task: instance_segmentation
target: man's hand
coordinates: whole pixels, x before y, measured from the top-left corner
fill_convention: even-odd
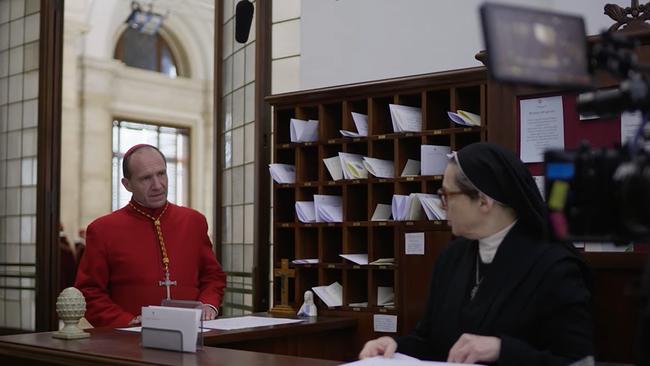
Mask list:
[[[395,352],[397,348],[397,343],[392,337],[385,336],[366,342],[363,348],[359,355],[359,359],[362,359],[379,355],[383,355],[384,357],[388,358],[392,357]]]
[[[216,318],[217,317],[217,313],[214,309],[214,308],[207,304],[203,304],[202,307],[203,307],[202,314],[202,320],[212,320]]]
[[[136,326],[141,324],[141,316],[139,315],[135,317],[128,323],[128,326]]]
[[[465,333],[458,339],[449,352],[447,362],[460,363],[492,362],[497,361],[499,357],[501,344],[501,339],[496,337],[482,336]]]

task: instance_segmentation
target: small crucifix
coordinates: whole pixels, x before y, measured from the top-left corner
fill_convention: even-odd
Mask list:
[[[274,269],[274,277],[280,277],[281,285],[281,289],[280,304],[273,307],[270,311],[271,313],[282,314],[295,314],[296,311],[289,304],[289,278],[295,278],[295,270],[289,268],[289,263],[288,259],[281,259],[281,267],[278,269]]]
[[[159,286],[165,286],[166,288],[167,300],[171,299],[170,292],[170,286],[177,286],[177,281],[171,281],[169,271],[165,271],[165,280],[163,281],[159,281]]]

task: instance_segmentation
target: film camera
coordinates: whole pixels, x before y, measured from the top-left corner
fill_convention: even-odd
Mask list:
[[[546,151],[544,159],[545,188],[551,234],[554,239],[569,241],[612,241],[620,243],[650,240],[650,129],[645,127],[650,113],[650,87],[647,74],[650,70],[649,66],[638,64],[634,51],[638,42],[614,33],[602,33],[600,42],[590,47],[586,39],[584,22],[581,17],[487,2],[480,8],[490,76],[499,82],[559,88],[581,91],[577,103],[578,112],[583,115],[594,114],[601,117],[616,116],[625,111],[641,111],[642,117],[636,135],[623,146],[604,149],[592,149],[585,143],[575,151]],[[598,69],[604,69],[622,81],[618,88],[593,91],[593,73]]]

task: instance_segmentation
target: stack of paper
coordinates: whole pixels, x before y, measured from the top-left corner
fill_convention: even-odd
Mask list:
[[[395,194],[392,198],[391,211],[393,220],[400,221],[407,220],[408,207],[410,204],[409,200],[409,196],[405,195],[399,195]]]
[[[634,246],[632,243],[624,245],[616,245],[615,243],[607,242],[584,242],[584,248],[586,252],[634,252]]]
[[[420,161],[412,159],[408,159],[403,170],[401,174],[402,177],[413,176],[418,176],[420,173],[421,164]]]
[[[295,183],[295,166],[287,164],[269,164],[270,174],[274,181],[278,183]]]
[[[368,263],[371,265],[391,265],[395,264],[395,258],[380,258],[374,261]]]
[[[391,210],[392,215],[394,220],[399,221],[422,220],[426,216],[428,220],[446,220],[446,212],[443,208],[439,196],[433,194],[417,193],[412,193],[409,195],[393,195]]]
[[[356,264],[363,265],[367,265],[368,263],[368,255],[367,253],[363,253],[361,254],[339,254],[339,256],[350,261],[351,261]]]
[[[458,109],[456,113],[452,112],[447,112],[451,120],[455,123],[460,125],[472,127],[477,126],[481,126],[481,119],[480,115],[465,111]]]
[[[353,154],[349,153],[339,152],[340,163],[342,168],[343,174],[344,179],[366,179],[368,172],[365,167],[363,163],[363,156],[358,154]]]
[[[372,216],[371,221],[385,221],[390,219],[391,213],[391,205],[389,204],[383,204],[379,203],[376,208]]]
[[[342,209],[342,196],[324,195],[314,195],[315,221],[320,222],[342,222],[342,216],[343,218]]]
[[[363,164],[367,171],[374,176],[380,178],[394,178],[394,165],[393,161],[389,160],[385,160],[367,157],[363,157]]]
[[[317,264],[319,263],[319,259],[317,258],[306,258],[302,259],[296,259],[291,262],[294,264]]]
[[[394,132],[422,132],[422,116],[421,109],[416,107],[406,106],[393,104],[389,104],[389,108]]]
[[[368,307],[368,302],[366,301],[367,302],[363,302],[349,303],[348,306],[351,307]]]
[[[377,306],[392,307],[394,306],[394,292],[392,287],[390,287],[378,286],[377,293]]]
[[[316,221],[315,210],[315,206],[313,201],[296,201],[295,204],[296,213],[298,220],[304,223],[310,223]]]
[[[340,130],[340,132],[343,136],[350,137],[361,137],[368,136],[368,115],[352,112],[351,113],[352,117],[355,125],[358,132],[349,131],[345,130]]]
[[[318,129],[319,123],[317,120],[308,120],[308,121],[292,118],[290,121],[290,136],[291,142],[309,142],[318,141],[319,137]]]
[[[393,220],[399,221],[418,220],[423,219],[424,215],[424,212],[420,204],[418,199],[414,193],[409,195],[393,195],[392,203],[391,207],[392,211]]]
[[[421,145],[421,169],[422,175],[443,175],[449,159],[447,156],[451,151],[450,146],[426,145]]]
[[[418,198],[420,204],[426,215],[429,220],[446,220],[446,211],[442,208],[442,204],[441,200],[439,196],[434,194],[417,193],[413,194]]]
[[[342,287],[337,281],[328,286],[323,286],[313,287],[314,293],[329,307],[342,306]]]
[[[252,316],[244,316],[228,318],[224,318],[220,317],[217,319],[202,322],[204,328],[220,330],[231,330],[248,328],[259,327],[264,327],[276,325],[295,323],[304,321],[304,319],[279,318],[269,317]]]
[[[338,155],[333,157],[322,159],[325,165],[333,180],[335,181],[343,179],[343,171],[341,165],[341,161]]]

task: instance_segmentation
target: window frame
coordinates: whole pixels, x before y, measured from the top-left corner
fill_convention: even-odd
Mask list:
[[[125,152],[122,152],[113,150],[113,139],[115,138],[113,130],[117,126],[118,131],[122,128],[127,128],[119,126],[122,122],[145,125],[155,128],[156,134],[156,147],[160,147],[160,136],[162,128],[172,128],[178,130],[175,135],[184,135],[187,139],[187,148],[188,154],[186,158],[171,157],[165,156],[167,165],[171,163],[177,164],[182,161],[186,167],[187,177],[186,189],[187,193],[184,200],[183,207],[191,207],[192,197],[192,162],[191,158],[192,146],[192,131],[191,127],[178,125],[170,123],[151,121],[146,121],[137,119],[115,116],[112,118],[111,137],[111,188],[110,192],[111,210],[114,211],[121,208],[113,206],[113,192],[117,184],[118,196],[118,206],[120,198],[119,193],[122,175],[122,167],[118,166],[119,175],[117,178],[113,176],[113,161],[116,157],[119,162],[123,157]],[[119,131],[118,133],[118,150],[119,148]],[[175,195],[178,197],[178,190]],[[177,132],[182,131],[186,133]]]
[[[162,72],[162,53],[163,47],[166,47],[169,52],[172,62],[176,69],[176,78],[181,77],[188,77],[179,63],[180,58],[175,54],[175,48],[171,46],[171,42],[169,41],[158,32],[154,36],[156,37],[155,44],[156,53],[155,57],[156,63],[156,68],[155,70],[132,66],[128,65],[124,60],[124,37],[127,32],[132,31],[138,31],[131,28],[126,27],[120,34],[114,50],[113,58],[122,61],[126,66],[149,71],[157,72],[170,77],[172,77]]]

